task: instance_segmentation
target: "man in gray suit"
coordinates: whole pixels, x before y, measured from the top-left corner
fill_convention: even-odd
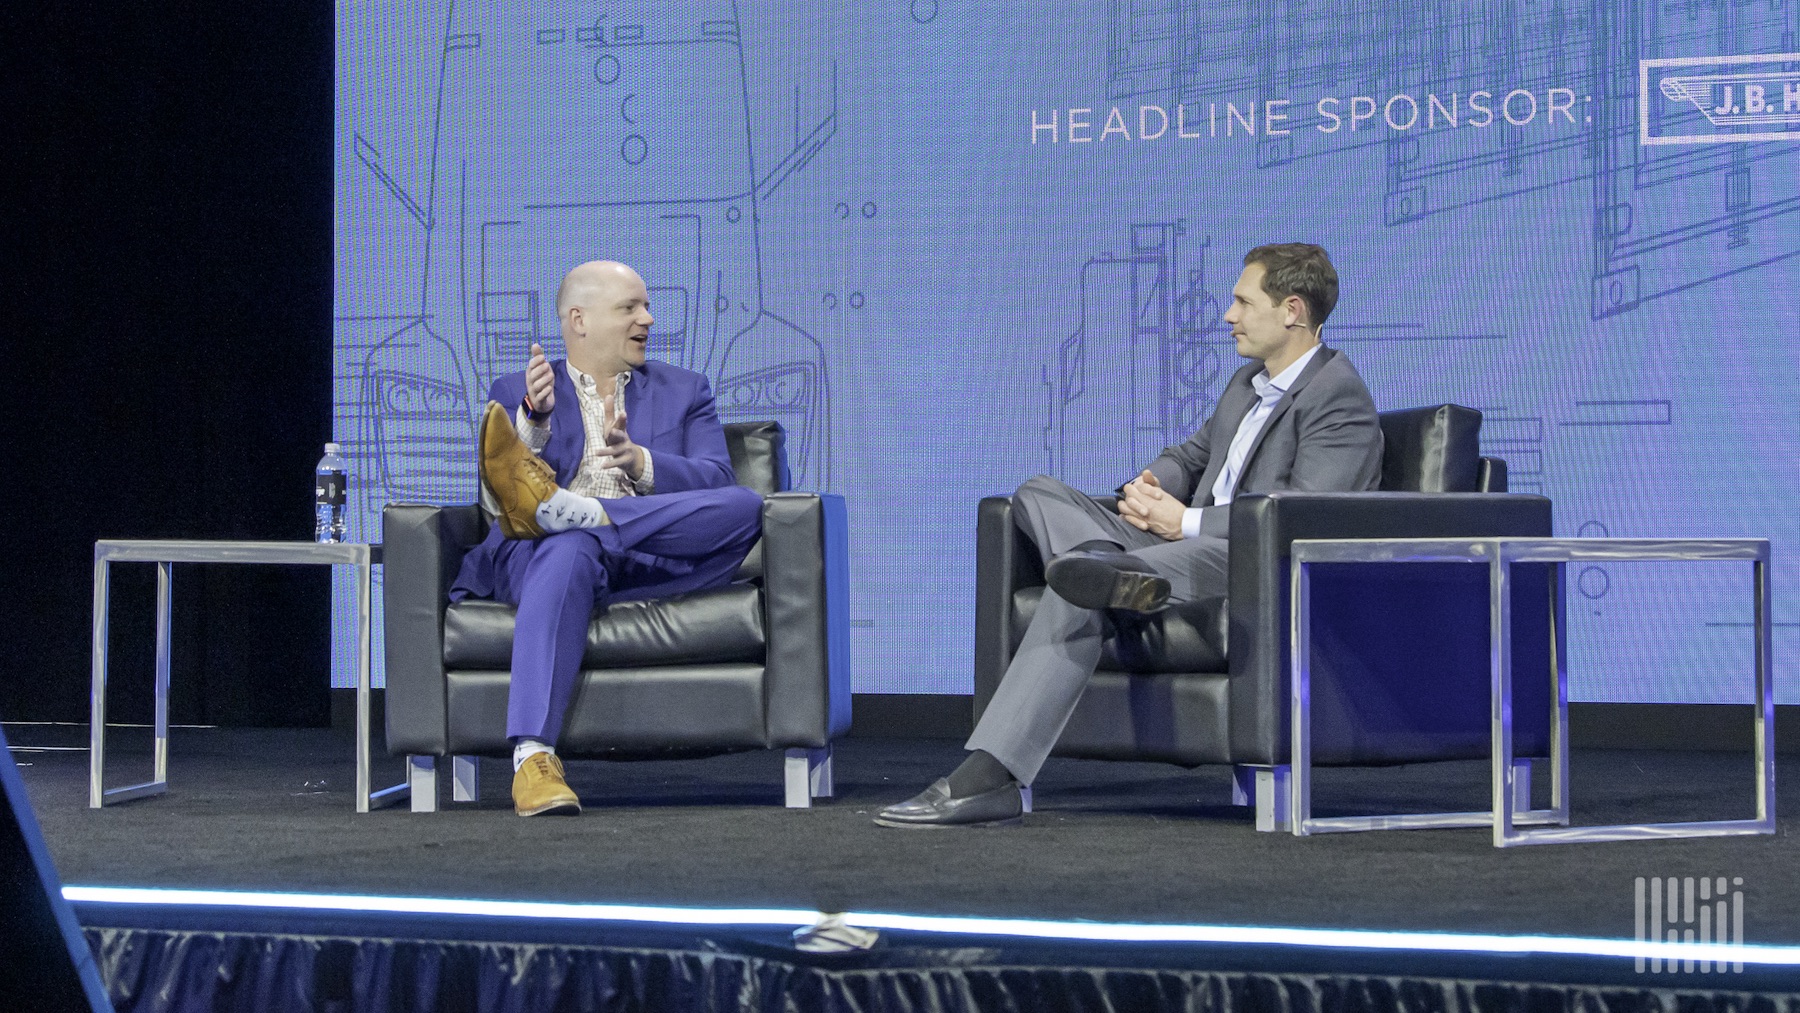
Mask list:
[[[1240,355],[1252,360],[1232,377],[1200,432],[1166,451],[1120,490],[1117,514],[1053,478],[1038,475],[1021,486],[1013,498],[1014,518],[1047,560],[1045,591],[1021,645],[967,746],[971,755],[957,770],[913,798],[883,809],[874,822],[900,828],[1016,823],[1022,816],[1019,786],[1031,784],[1067,722],[1101,656],[1108,610],[1145,612],[1226,595],[1230,502],[1237,495],[1285,490],[1350,491],[1375,488],[1384,444],[1371,396],[1346,355],[1321,345],[1318,333],[1337,301],[1337,275],[1324,250],[1308,243],[1261,246],[1247,254],[1226,315]]]

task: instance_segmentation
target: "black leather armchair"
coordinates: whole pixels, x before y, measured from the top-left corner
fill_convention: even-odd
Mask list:
[[[1055,755],[1235,766],[1234,803],[1256,805],[1259,830],[1287,829],[1289,674],[1289,544],[1307,538],[1549,536],[1552,504],[1542,496],[1506,494],[1506,463],[1478,453],[1480,413],[1458,405],[1382,413],[1385,449],[1380,492],[1249,494],[1232,502],[1228,598],[1139,617],[1115,617],[1102,660],[1055,750]],[[1489,756],[1487,570],[1430,564],[1340,564],[1313,570],[1312,752],[1315,765],[1370,765]],[[1044,590],[1042,559],[1012,520],[1010,497],[991,497],[979,504],[974,708],[977,720],[994,694]],[[1516,756],[1543,756],[1548,750],[1551,570],[1519,567],[1513,599]]]
[[[764,493],[763,535],[729,586],[661,599],[615,603],[592,617],[582,675],[557,745],[559,754],[575,758],[642,759],[692,757],[755,749],[784,749],[786,805],[799,808],[832,794],[831,743],[849,730],[851,706],[848,661],[848,555],[844,502],[840,496],[789,492],[784,432],[777,422],[727,424],[726,435],[738,483]],[[505,726],[514,608],[484,599],[449,605],[447,593],[465,554],[485,536],[488,522],[477,505],[390,504],[383,513],[387,744],[390,754],[407,755],[413,811],[435,811],[437,758],[453,756],[453,799],[475,799],[476,756],[511,756]]]

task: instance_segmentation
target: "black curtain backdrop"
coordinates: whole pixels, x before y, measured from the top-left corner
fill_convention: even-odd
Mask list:
[[[93,541],[101,537],[310,538],[311,472],[330,428],[332,6],[330,2],[147,3],[13,3],[5,11],[3,124],[11,174],[5,324],[10,400],[4,444],[10,538],[0,591],[6,614],[0,720],[86,720]],[[273,726],[327,722],[327,576],[322,568],[176,567],[174,720]],[[114,565],[112,714],[117,721],[149,718],[154,567]]]
[[[1490,963],[1498,979],[1438,976],[1423,968],[1404,972],[1199,969],[1187,966],[1119,966],[1128,949],[989,946],[918,948],[900,946],[870,953],[806,954],[777,943],[706,943],[694,948],[445,941],[91,927],[86,934],[120,1013],[422,1009],[514,1013],[554,1010],[655,1011],[689,1009],[827,1013],[975,1013],[979,1011],[1091,1011],[1196,1010],[1229,1013],[1796,1013],[1800,994],[1762,974],[1754,985],[1739,975],[1684,975],[1678,984],[1648,974],[1609,984],[1561,983],[1555,961],[1497,958]],[[1543,974],[1547,980],[1520,981],[1520,974]]]

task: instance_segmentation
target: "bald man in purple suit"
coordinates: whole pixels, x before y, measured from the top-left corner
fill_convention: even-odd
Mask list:
[[[513,803],[521,816],[580,813],[580,800],[567,784],[554,746],[579,675],[591,612],[613,600],[658,597],[723,585],[729,581],[760,534],[761,496],[737,484],[708,383],[702,374],[646,359],[652,318],[645,281],[626,264],[597,260],[571,269],[559,288],[557,306],[567,360],[550,362],[536,343],[527,368],[493,382],[479,437],[483,502],[495,519],[486,539],[467,556],[451,591],[452,601],[489,596],[517,607],[508,713],[508,734],[514,743]]]

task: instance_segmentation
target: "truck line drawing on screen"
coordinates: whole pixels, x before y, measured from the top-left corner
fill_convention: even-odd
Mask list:
[[[612,4],[584,23],[572,15],[593,5],[459,2],[443,6],[438,104],[397,113],[432,120],[431,168],[425,194],[403,190],[362,124],[353,121],[355,158],[420,225],[417,285],[413,318],[365,346],[354,385],[366,509],[394,499],[466,499],[473,495],[473,422],[491,378],[521,367],[534,340],[559,354],[555,286],[568,266],[601,256],[631,263],[649,280],[654,316],[651,356],[708,374],[725,419],[779,419],[787,429],[795,482],[819,488],[829,483],[830,387],[819,342],[763,304],[757,204],[811,158],[836,130],[836,107],[760,178],[753,163],[743,62],[734,5]],[[370,127],[397,116],[393,109],[376,109]]]
[[[1640,144],[1640,118],[1696,121],[1717,131],[1680,82],[1721,77],[1696,54],[1777,54],[1758,76],[1771,103],[1779,103],[1800,62],[1777,59],[1795,50],[1800,18],[1797,4],[1704,0],[1667,7],[1638,0],[1489,4],[1438,0],[1423,7],[1369,0],[1323,8],[1290,0],[1261,4],[1182,1],[1150,8],[1113,0],[1110,6],[1107,90],[1113,100],[1144,98],[1189,108],[1196,123],[1226,102],[1246,106],[1249,134],[1257,134],[1256,110],[1265,98],[1286,99],[1284,135],[1256,135],[1256,166],[1267,169],[1321,157],[1380,158],[1385,182],[1380,215],[1389,228],[1587,180],[1593,195],[1591,317],[1597,320],[1634,310],[1647,301],[1800,254],[1800,118],[1764,116],[1756,126],[1762,139],[1682,148]],[[1639,89],[1640,64],[1661,64],[1668,55],[1690,58],[1696,66],[1675,68]],[[1470,105],[1478,90],[1488,91],[1485,116]]]
[[[1225,331],[1218,299],[1206,293],[1203,255],[1177,289],[1179,240],[1187,232],[1185,220],[1131,225],[1128,253],[1091,256],[1079,269],[1081,321],[1069,337],[1059,342],[1043,376],[1050,393],[1046,438],[1050,472],[1077,488],[1094,491],[1112,489],[1129,477],[1135,462],[1148,462],[1167,445],[1190,436],[1203,422],[1226,376],[1218,350],[1203,343],[1206,334]],[[1201,256],[1211,241],[1202,239],[1198,245]]]
[[[724,420],[775,419],[786,427],[792,480],[801,488],[828,488],[831,478],[829,377],[821,343],[764,304],[759,206],[829,141],[838,127],[835,64],[820,118],[795,128],[792,147],[760,172],[752,150],[751,113],[736,8],[731,2],[665,4],[456,2],[391,9],[340,4],[340,18],[363,17],[356,55],[389,63],[355,76],[356,95],[340,97],[339,186],[361,228],[340,232],[339,297],[334,317],[339,434],[352,463],[351,538],[379,541],[380,508],[391,501],[471,502],[476,496],[474,425],[491,379],[524,366],[532,341],[561,356],[555,289],[568,267],[600,256],[633,264],[649,282],[654,318],[650,355],[707,374]],[[392,50],[371,49],[368,40],[394,34],[387,21],[416,20],[416,31]],[[333,681],[344,683],[347,661],[338,658]]]
[[[1688,77],[1705,66],[1698,61],[1660,73],[1651,66],[1667,56],[1794,53],[1800,18],[1796,3],[1738,4],[1718,0],[1689,9],[1630,4],[1602,7],[1603,34],[1619,41],[1594,46],[1597,84],[1595,132],[1593,314],[1596,319],[1633,310],[1650,299],[1741,272],[1763,269],[1800,253],[1800,123],[1787,122],[1784,140],[1719,143],[1696,146],[1656,146],[1640,143],[1640,119],[1662,126],[1666,121],[1705,120],[1684,95],[1676,99],[1661,81]],[[1785,67],[1800,70],[1800,55]],[[1648,78],[1648,88],[1640,92],[1640,78]],[[1694,46],[1695,33],[1708,43]]]

